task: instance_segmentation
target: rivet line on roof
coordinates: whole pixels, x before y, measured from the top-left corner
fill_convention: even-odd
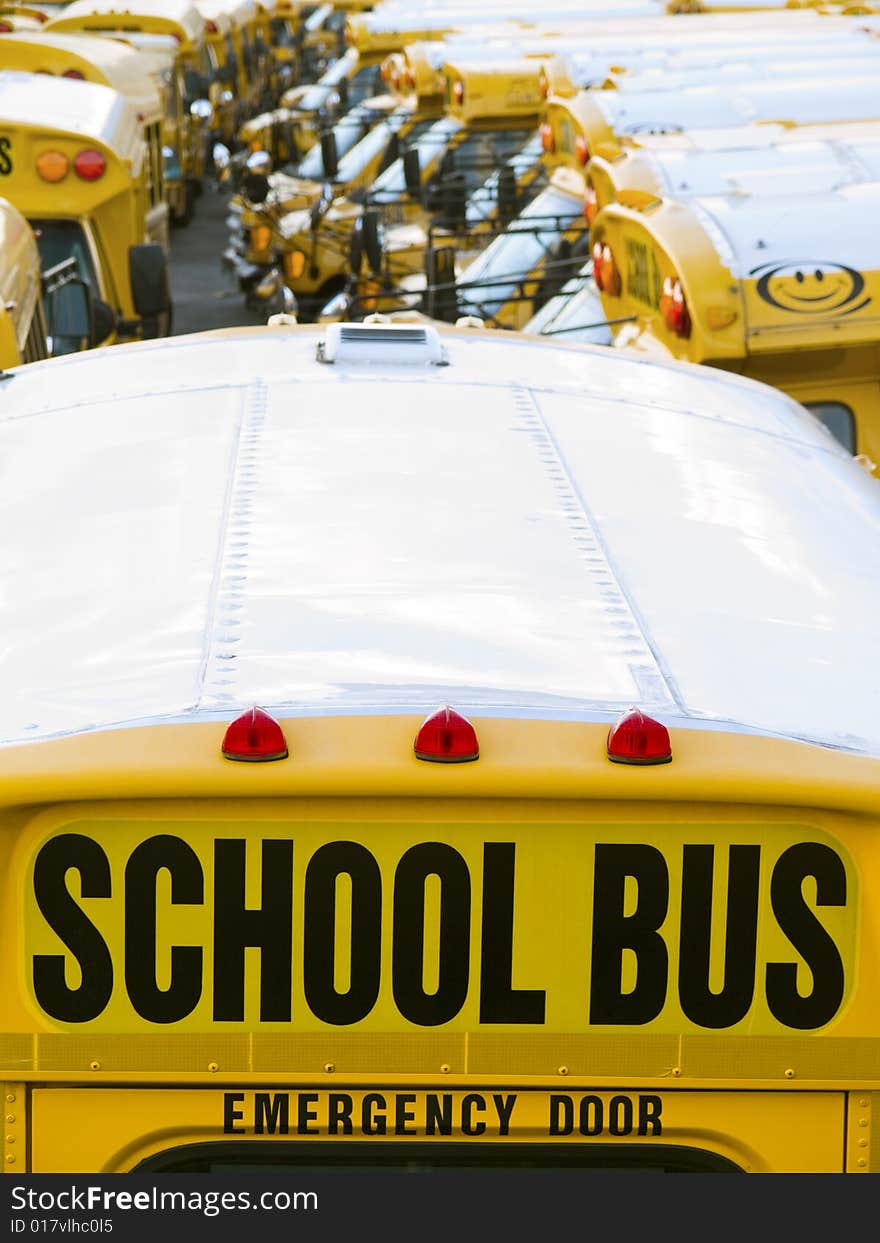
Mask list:
[[[267,387],[259,378],[248,387],[244,397],[235,468],[230,491],[225,524],[225,540],[220,561],[211,635],[200,706],[211,704],[226,705],[236,699],[234,688],[238,679],[238,653],[233,649],[241,642],[242,614],[245,608],[245,587],[247,582],[253,515],[264,457],[263,437],[267,413]]]
[[[575,550],[598,597],[608,640],[615,650],[626,658],[634,684],[641,689],[650,687],[653,697],[669,697],[669,691],[649,645],[622,589],[610,566],[590,513],[571,481],[566,464],[544,421],[531,390],[519,389],[514,396],[517,420],[513,430],[529,432],[529,439],[557,501],[560,519],[568,531]]]

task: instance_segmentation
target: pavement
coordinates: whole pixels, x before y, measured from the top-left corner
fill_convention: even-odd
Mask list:
[[[188,226],[171,228],[171,282],[174,307],[173,318],[174,335],[242,325],[259,325],[265,323],[266,315],[246,308],[236,277],[221,264],[221,256],[228,243],[226,221],[229,191],[212,189],[208,184],[196,202],[193,217]]]

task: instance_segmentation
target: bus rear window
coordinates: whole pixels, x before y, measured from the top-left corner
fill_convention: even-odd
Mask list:
[[[313,1172],[364,1173],[400,1172],[426,1174],[437,1172],[475,1169],[524,1172],[541,1171],[553,1173],[625,1171],[639,1173],[742,1173],[739,1166],[717,1153],[683,1146],[635,1144],[580,1144],[566,1149],[558,1145],[522,1144],[481,1144],[477,1148],[463,1143],[395,1144],[392,1151],[384,1150],[380,1159],[361,1143],[334,1143],[332,1151],[312,1144],[290,1144],[265,1141],[258,1145],[215,1142],[186,1146],[156,1154],[134,1168],[133,1173],[236,1174],[308,1174]]]
[[[831,401],[805,403],[806,408],[828,429],[838,442],[852,454],[856,454],[856,437],[855,420],[852,410],[843,403]]]

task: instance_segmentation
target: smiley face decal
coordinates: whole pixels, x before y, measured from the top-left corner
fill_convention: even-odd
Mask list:
[[[864,296],[865,280],[861,273],[844,265],[823,261],[791,261],[762,265],[750,271],[749,276],[757,279],[757,292],[761,299],[776,309],[809,316],[845,316],[862,309],[871,302],[871,296]]]

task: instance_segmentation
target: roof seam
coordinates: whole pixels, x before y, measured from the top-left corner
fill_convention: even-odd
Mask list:
[[[646,622],[626,588],[597,522],[540,407],[531,389],[517,388],[514,394],[524,417],[546,442],[542,454],[546,461],[551,453],[554,470],[548,460],[548,471],[564,509],[575,501],[582,520],[577,523],[567,516],[572,538],[589,574],[594,578],[606,608],[617,610],[616,624],[618,637],[641,646],[642,652],[637,655],[646,657],[651,662],[627,660],[627,666],[639,693],[654,702],[658,689],[686,716],[690,716],[677,686],[651,635]]]
[[[242,393],[242,407],[233,448],[211,596],[205,634],[204,652],[198,680],[197,709],[204,707],[206,698],[219,707],[234,700],[233,687],[237,678],[239,654],[235,646],[240,643],[244,592],[248,571],[249,548],[262,438],[268,402],[268,389],[262,378],[256,378]]]

